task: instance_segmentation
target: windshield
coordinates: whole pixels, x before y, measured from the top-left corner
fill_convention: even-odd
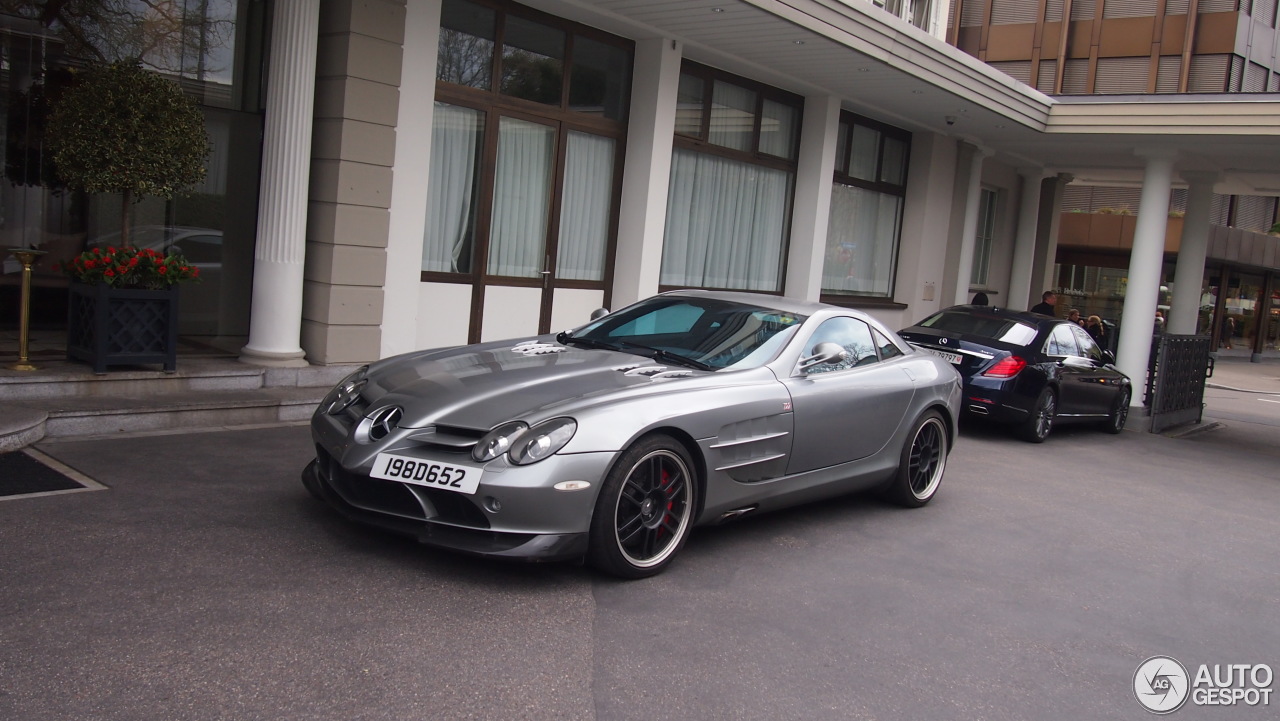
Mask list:
[[[772,359],[806,317],[766,308],[714,299],[658,296],[612,314],[561,338],[562,342],[612,348],[654,357],[661,361],[682,359],[713,369],[758,367]]]
[[[978,312],[954,311],[944,310],[920,322],[920,326],[962,335],[977,336],[1019,346],[1025,346],[1032,342],[1038,333],[1036,327],[1016,320]]]

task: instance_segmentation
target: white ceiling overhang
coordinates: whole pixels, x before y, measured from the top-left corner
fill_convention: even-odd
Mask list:
[[[1068,173],[1085,182],[1140,184],[1145,160],[1139,152],[1162,150],[1177,152],[1176,172],[1207,171],[1220,173],[1219,192],[1280,195],[1280,94],[1049,97],[862,0],[524,0],[525,4],[634,39],[661,37],[681,42],[686,57],[804,95],[827,95],[840,98],[844,108],[917,132],[927,131],[963,139],[991,150],[996,158],[1011,165]]]

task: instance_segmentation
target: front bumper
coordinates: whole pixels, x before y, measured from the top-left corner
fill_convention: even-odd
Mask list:
[[[559,501],[558,512],[548,515],[577,517],[565,532],[547,532],[524,529],[505,529],[495,524],[468,499],[444,490],[437,498],[441,504],[450,503],[434,517],[427,517],[422,507],[402,484],[357,475],[346,471],[321,451],[321,456],[307,465],[302,474],[302,482],[311,493],[350,520],[413,538],[425,545],[487,557],[537,561],[580,560],[586,553],[591,510],[594,506],[595,492],[566,492],[542,489],[547,501]]]

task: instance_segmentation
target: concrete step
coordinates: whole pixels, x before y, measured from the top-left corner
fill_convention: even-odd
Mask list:
[[[63,362],[46,364],[39,371],[23,373],[0,370],[0,400],[8,401],[81,397],[117,397],[194,392],[247,390],[272,387],[332,387],[357,366],[313,366],[302,368],[267,368],[252,366],[225,359],[193,359],[180,362],[176,372],[168,373],[159,370],[137,369],[114,370],[106,374],[95,374],[84,364]]]
[[[19,372],[0,367],[0,453],[15,450],[47,438],[67,438],[159,430],[217,428],[305,421],[328,390],[358,366],[354,365],[314,366],[299,368],[265,368],[241,363],[234,358],[180,358],[176,373],[143,367],[121,369],[98,375],[84,364],[68,362],[41,362],[39,370]]]
[[[196,391],[173,393],[125,394],[109,396],[72,396],[60,398],[19,400],[4,403],[5,415],[46,416],[41,423],[43,438],[50,439],[157,430],[207,428],[294,422],[307,420],[329,387],[305,387]],[[27,429],[27,435],[31,436],[42,431]],[[3,443],[4,428],[0,426],[0,443]]]

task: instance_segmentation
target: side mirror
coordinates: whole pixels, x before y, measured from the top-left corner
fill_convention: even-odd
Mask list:
[[[606,308],[601,307],[597,309],[590,314],[590,321],[594,321],[609,314],[610,311]]]
[[[1103,350],[1103,357],[1106,364],[1110,365],[1114,365],[1116,361],[1115,355],[1112,351],[1108,350]]]
[[[849,352],[843,347],[833,342],[823,342],[815,346],[812,350],[812,355],[801,359],[799,366],[801,370],[806,370],[814,366],[842,362],[848,360]]]

